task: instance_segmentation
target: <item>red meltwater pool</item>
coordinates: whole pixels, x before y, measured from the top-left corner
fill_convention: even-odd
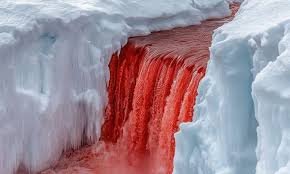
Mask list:
[[[192,121],[193,115],[193,108],[197,94],[197,90],[200,80],[204,77],[209,56],[209,48],[214,30],[225,23],[231,20],[238,8],[238,5],[232,5],[233,15],[227,18],[210,20],[204,22],[200,25],[173,29],[168,31],[156,32],[147,36],[130,38],[128,44],[123,47],[119,55],[113,55],[110,64],[110,80],[108,85],[109,101],[106,108],[105,121],[102,128],[102,133],[100,142],[92,146],[84,147],[76,151],[67,152],[55,167],[44,172],[46,174],[71,174],[75,173],[90,174],[167,174],[172,173],[175,144],[174,139],[174,134],[178,129],[179,123]]]

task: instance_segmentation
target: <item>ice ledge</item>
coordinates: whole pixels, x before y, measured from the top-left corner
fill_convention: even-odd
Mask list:
[[[174,174],[186,174],[190,173],[199,174],[282,174],[289,170],[290,153],[289,146],[289,116],[290,112],[289,108],[290,98],[289,94],[290,84],[287,79],[290,75],[289,68],[289,31],[290,1],[286,0],[263,1],[255,0],[245,0],[236,18],[231,22],[218,29],[215,33],[211,50],[211,58],[206,76],[200,85],[195,114],[196,118],[195,123],[183,124],[176,136],[177,143]]]
[[[79,1],[75,0],[53,1],[42,0],[20,1],[3,0],[0,6],[0,35],[0,139],[0,173],[10,174],[15,172],[19,167],[33,173],[41,170],[56,162],[63,150],[70,148],[76,148],[85,142],[92,142],[98,139],[102,122],[103,110],[107,101],[107,94],[106,83],[109,78],[108,63],[112,53],[121,48],[130,36],[147,34],[154,30],[169,29],[174,27],[195,24],[209,17],[212,12],[194,8],[191,0],[183,0],[178,2],[174,0],[150,0],[146,1],[140,0],[135,1],[127,0],[114,1],[92,0]],[[217,16],[224,16],[229,14],[228,4],[224,2],[216,9],[212,8]],[[131,21],[135,16],[137,23]]]

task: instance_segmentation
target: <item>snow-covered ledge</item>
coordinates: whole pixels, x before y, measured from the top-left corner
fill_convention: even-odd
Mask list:
[[[135,35],[143,35],[155,30],[168,29],[179,26],[185,26],[198,23],[202,20],[213,17],[222,17],[230,14],[227,1],[221,0],[215,0],[201,7],[191,0],[137,0],[133,1],[129,0],[74,0],[52,1],[43,0],[17,1],[3,0],[0,5],[0,138],[0,173],[10,174],[16,171],[20,165],[34,173],[47,167],[56,161],[65,149],[79,147],[83,141],[94,141],[98,139],[102,122],[103,110],[107,101],[106,83],[109,78],[108,64],[112,53],[116,51],[126,43],[128,37]]]
[[[241,7],[235,19],[231,22],[218,29],[215,33],[211,49],[211,58],[206,75],[199,88],[199,94],[195,111],[195,122],[181,125],[181,130],[176,135],[177,143],[174,174],[186,174],[191,173],[200,174],[285,174],[290,172],[290,109],[290,84],[289,80],[290,74],[290,28],[290,0],[246,0]]]

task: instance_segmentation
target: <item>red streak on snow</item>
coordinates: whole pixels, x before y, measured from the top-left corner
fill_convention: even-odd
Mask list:
[[[119,55],[115,54],[113,55],[109,66],[111,75],[108,87],[109,101],[106,110],[105,121],[102,128],[102,133],[101,142],[93,146],[84,148],[71,154],[67,153],[55,168],[46,172],[67,173],[124,174],[168,174],[172,172],[173,168],[173,161],[175,144],[174,139],[174,134],[178,129],[179,123],[192,121],[193,115],[193,108],[197,94],[198,84],[205,74],[207,63],[209,56],[209,48],[211,41],[213,30],[232,19],[232,16],[224,19],[218,19],[205,21],[200,25],[173,29],[168,31],[156,32],[148,36],[140,37],[130,38],[127,45],[123,47]],[[238,6],[232,6],[234,12],[238,10]]]

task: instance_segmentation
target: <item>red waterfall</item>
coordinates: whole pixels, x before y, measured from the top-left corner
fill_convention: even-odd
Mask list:
[[[52,171],[59,173],[84,173],[107,174],[170,174],[173,169],[173,161],[175,144],[174,139],[174,134],[178,129],[179,123],[192,121],[193,115],[193,109],[197,92],[198,84],[205,74],[207,62],[209,57],[209,48],[213,31],[224,23],[232,19],[232,17],[223,19],[209,20],[197,26],[193,26],[154,33],[149,36],[130,38],[128,44],[122,48],[119,54],[113,55],[110,64],[110,79],[108,87],[109,98],[109,102],[106,110],[105,121],[102,128],[101,142],[91,147],[87,147],[77,151],[72,155],[68,153]],[[236,11],[237,6],[233,6],[233,11]]]

